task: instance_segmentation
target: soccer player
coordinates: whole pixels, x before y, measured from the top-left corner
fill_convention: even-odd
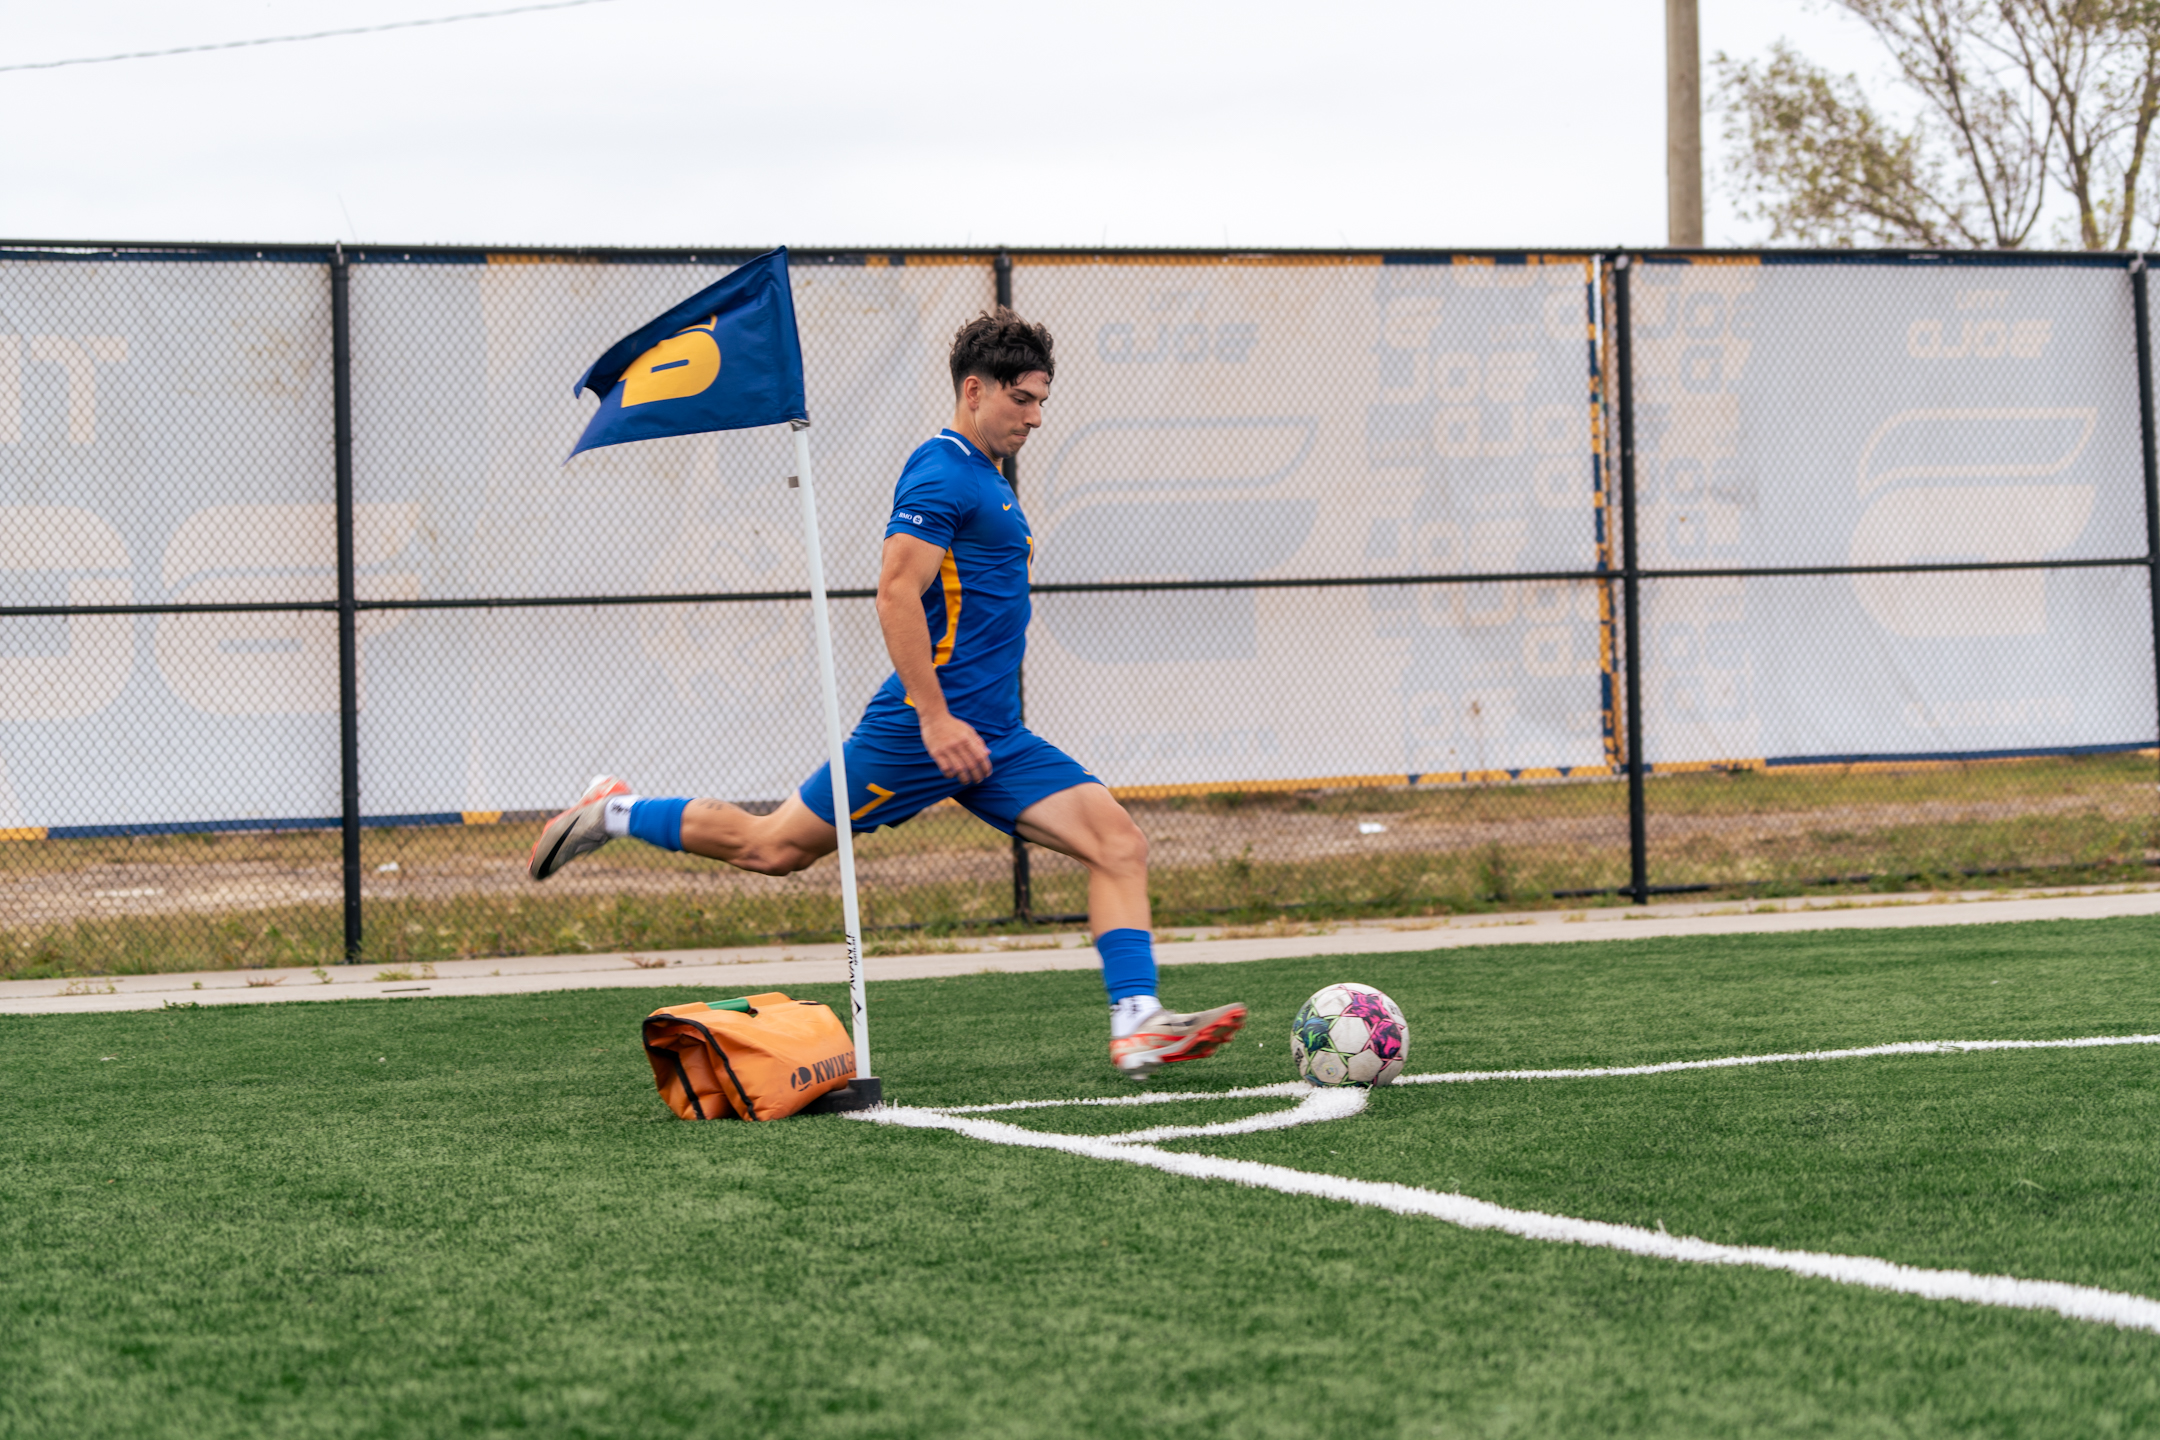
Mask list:
[[[874,695],[845,747],[850,815],[858,832],[900,823],[949,796],[993,827],[1078,859],[1089,871],[1089,916],[1111,1004],[1111,1062],[1123,1075],[1142,1080],[1161,1065],[1203,1058],[1230,1040],[1248,1017],[1241,1003],[1189,1014],[1167,1011],[1157,999],[1144,835],[1099,779],[1020,723],[1018,681],[1029,618],[1034,536],[998,464],[1017,454],[1041,421],[1054,373],[1051,335],[1001,306],[961,327],[949,352],[955,404],[951,426],[917,448],[902,469],[883,546],[876,610],[895,672]],[[540,881],[611,840],[627,836],[773,876],[801,871],[837,848],[828,763],[770,815],[756,816],[718,799],[642,798],[614,776],[596,776],[576,805],[547,822],[532,852],[528,873]]]

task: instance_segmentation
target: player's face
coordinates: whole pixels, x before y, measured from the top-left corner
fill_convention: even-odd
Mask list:
[[[963,398],[972,410],[981,444],[987,453],[1000,460],[1016,455],[1033,431],[1042,424],[1042,408],[1051,388],[1049,378],[1042,372],[1028,372],[1004,387],[971,375],[966,381]]]

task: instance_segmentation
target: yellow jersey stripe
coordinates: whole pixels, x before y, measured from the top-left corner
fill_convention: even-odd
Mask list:
[[[962,587],[954,554],[949,548],[945,552],[940,571],[945,600],[946,624],[944,634],[935,647],[933,658],[933,666],[942,666],[951,659],[962,607]]]

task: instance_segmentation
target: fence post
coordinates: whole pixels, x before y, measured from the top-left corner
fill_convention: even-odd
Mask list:
[[[333,420],[337,573],[344,963],[358,963],[362,955],[361,850],[357,712],[357,649],[350,365],[349,266],[340,246],[335,249],[330,269],[332,328]]]
[[[1616,256],[1614,281],[1615,377],[1620,458],[1619,495],[1622,535],[1622,583],[1624,614],[1625,690],[1624,717],[1627,741],[1630,866],[1629,892],[1637,904],[1648,904],[1648,889],[1640,647],[1639,561],[1637,545],[1636,466],[1632,372],[1630,300],[1632,256]]]
[[[1021,922],[1029,921],[1032,906],[1030,862],[1026,842],[1016,832],[1011,839],[1012,899],[1014,917]],[[995,304],[1010,307],[1013,299],[1012,256],[1001,248],[994,256]],[[1017,495],[1017,457],[1008,457],[1002,464],[1003,474]],[[1016,679],[1019,714],[1024,724],[1025,714],[1024,657]]]
[[[2156,445],[2147,260],[2140,253],[2130,263],[2133,297],[2145,508],[2149,594],[2152,615],[2156,689],[2156,722],[2160,722],[2160,463],[2156,463]]]

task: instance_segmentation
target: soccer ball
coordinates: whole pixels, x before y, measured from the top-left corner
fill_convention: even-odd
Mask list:
[[[1371,987],[1346,982],[1328,986],[1307,999],[1293,1023],[1291,1045],[1300,1076],[1311,1084],[1326,1086],[1372,1086],[1388,1084],[1402,1072],[1408,1049],[1408,1025],[1401,1011],[1390,997]]]

